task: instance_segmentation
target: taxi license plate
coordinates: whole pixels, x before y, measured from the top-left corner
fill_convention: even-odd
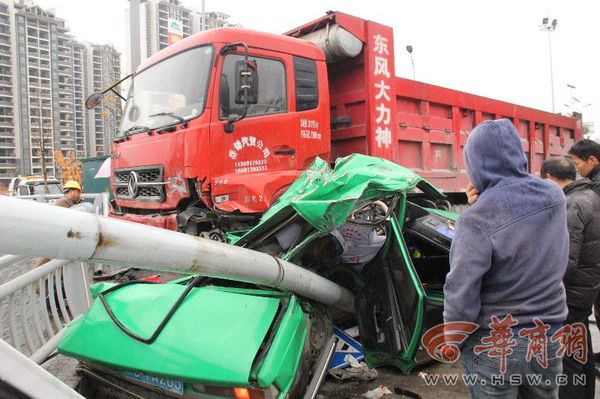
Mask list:
[[[148,375],[138,372],[125,372],[124,377],[128,379],[137,381],[157,387],[169,392],[182,396],[184,392],[184,385],[182,381],[180,381],[162,377],[157,377]]]

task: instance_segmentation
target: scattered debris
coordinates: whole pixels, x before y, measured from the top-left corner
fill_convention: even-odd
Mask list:
[[[344,359],[345,362],[349,363],[350,367],[330,369],[329,372],[334,378],[341,380],[345,380],[352,379],[357,380],[368,381],[373,380],[377,378],[378,374],[376,369],[369,368],[366,363],[360,362],[354,358],[351,354],[347,354]]]
[[[357,338],[360,334],[358,326],[354,326],[344,330],[344,332],[353,338]]]
[[[380,385],[380,386],[361,395],[370,399],[378,399],[385,395],[389,395],[393,393],[386,387],[384,385]]]
[[[108,272],[103,271],[103,273],[99,275],[94,275],[93,277],[94,281],[103,281],[115,279],[115,278],[123,275],[131,270],[131,268],[120,268],[118,269],[112,270]]]

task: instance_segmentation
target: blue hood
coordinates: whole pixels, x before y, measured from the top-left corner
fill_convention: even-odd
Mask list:
[[[488,121],[482,123],[475,128],[469,136],[463,151],[466,170],[473,185],[481,192],[492,187],[509,183],[517,179],[528,176],[528,163],[524,153],[518,132],[512,123],[507,119]]]

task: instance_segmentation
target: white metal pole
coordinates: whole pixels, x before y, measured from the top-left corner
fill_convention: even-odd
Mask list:
[[[552,108],[552,112],[555,113],[555,104],[554,89],[553,68],[552,46],[551,43],[551,34],[553,30],[548,30],[549,55],[550,59],[550,70],[551,88]]]
[[[82,261],[95,260],[129,265],[146,269],[195,273],[208,276],[258,284],[290,291],[307,298],[353,313],[353,294],[345,288],[299,266],[264,253],[163,229],[48,205],[6,197],[0,197],[0,237],[0,253],[7,253]]]

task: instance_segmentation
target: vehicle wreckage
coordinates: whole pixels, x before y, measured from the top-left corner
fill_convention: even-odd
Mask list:
[[[343,328],[357,324],[369,366],[393,365],[407,374],[420,359],[419,341],[423,331],[441,322],[443,304],[442,287],[449,268],[448,256],[456,214],[447,211],[443,194],[415,173],[385,159],[354,155],[337,160],[334,169],[318,158],[275,203],[252,230],[228,235],[233,246],[161,229],[86,214],[76,225],[66,227],[60,217],[49,216],[44,224],[59,236],[33,250],[25,243],[10,242],[20,252],[66,259],[115,261],[117,254],[131,253],[131,264],[159,270],[173,270],[188,273],[187,277],[164,284],[135,281],[122,284],[98,284],[92,288],[96,298],[88,312],[66,328],[58,352],[80,360],[80,392],[87,397],[279,398],[292,397],[314,397],[325,375],[334,346],[333,325]],[[135,231],[153,231],[154,250],[136,257]],[[86,238],[95,237],[95,242],[88,246]],[[72,211],[52,208],[57,214]],[[34,209],[47,205],[26,204]]]

